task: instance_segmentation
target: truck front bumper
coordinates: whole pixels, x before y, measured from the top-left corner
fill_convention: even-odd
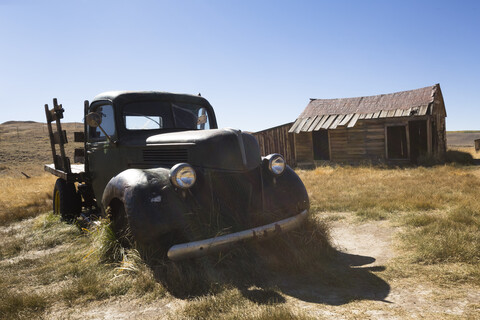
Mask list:
[[[169,249],[167,254],[168,258],[174,261],[177,261],[189,258],[193,258],[219,251],[228,247],[233,244],[250,239],[259,240],[263,240],[268,238],[297,228],[303,221],[306,217],[308,211],[304,209],[301,213],[289,218],[278,221],[270,224],[242,231],[202,240],[186,243],[174,245]]]

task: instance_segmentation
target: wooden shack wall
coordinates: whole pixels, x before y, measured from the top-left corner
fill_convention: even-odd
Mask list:
[[[295,156],[297,161],[297,165],[301,166],[304,165],[308,165],[313,164],[313,141],[311,132],[300,132],[299,134],[295,134]]]
[[[289,123],[284,125],[254,133],[251,134],[255,136],[259,144],[260,148],[261,155],[264,156],[274,153],[278,153],[284,156],[286,161],[289,166],[294,167],[296,166],[295,149],[295,145],[293,133],[288,133],[288,131],[291,127],[293,123]]]
[[[360,162],[366,160],[376,162],[385,160],[385,121],[379,120],[360,121],[352,128],[340,127],[334,130],[329,130],[330,152],[330,160],[337,162]]]

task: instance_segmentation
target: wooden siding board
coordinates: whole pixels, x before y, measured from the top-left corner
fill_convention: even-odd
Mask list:
[[[354,127],[356,123],[358,120],[359,114],[355,114],[350,121],[347,126],[349,128]]]
[[[296,120],[288,132],[291,133],[295,132],[295,130],[302,121],[302,119],[300,118]]]
[[[292,125],[291,123],[285,125],[262,131],[251,134],[258,140],[260,151],[262,155],[267,155],[273,153],[278,153],[282,154],[285,158],[286,162],[292,167],[296,166],[295,153],[295,134],[289,133],[289,129]]]
[[[335,119],[338,116],[334,115],[330,115],[328,118],[321,127],[323,129],[328,129],[328,128]]]
[[[335,119],[329,127],[329,129],[336,129],[338,125],[343,118],[345,116],[340,115],[335,118]]]
[[[313,118],[308,118],[308,119],[302,127],[301,130],[302,132],[306,132],[310,126],[311,126],[314,121],[316,117],[311,117]]]
[[[326,115],[324,117],[323,115],[320,121],[319,121],[317,125],[314,129],[314,131],[316,131],[320,130],[320,129],[323,124],[328,118],[330,116]]]
[[[297,134],[301,132],[301,128],[302,129],[304,124],[308,121],[308,118],[306,118],[302,120],[295,130],[295,134],[296,132]]]
[[[312,123],[306,131],[309,132],[313,131],[316,126],[320,120],[321,120],[322,116],[316,116],[313,122]]]
[[[428,105],[424,106],[421,106],[418,113],[420,115],[426,115],[428,109]]]
[[[348,114],[346,115],[345,115],[341,122],[340,121],[339,126],[343,126],[347,124],[353,116],[353,114]]]

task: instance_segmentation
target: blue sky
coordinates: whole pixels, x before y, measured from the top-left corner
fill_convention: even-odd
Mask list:
[[[65,121],[82,121],[83,101],[92,99],[98,93],[111,90],[154,90],[196,94],[200,92],[214,106],[220,126],[255,131],[294,121],[312,98],[335,98],[372,95],[413,89],[440,83],[447,109],[447,130],[480,130],[480,1],[148,1],[66,1],[0,0],[0,123],[10,120],[31,120],[44,122],[43,105],[56,96],[66,109]]]

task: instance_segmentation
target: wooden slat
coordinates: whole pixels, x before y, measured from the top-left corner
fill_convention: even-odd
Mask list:
[[[401,109],[397,109],[394,114],[394,117],[399,117],[403,115],[403,110]]]
[[[360,114],[359,119],[360,120],[361,120],[365,118],[365,114]]]
[[[308,120],[308,118],[304,118],[297,127],[294,132],[297,133],[301,132],[301,130],[303,126]]]
[[[63,144],[68,143],[66,132],[67,131],[63,130],[59,132],[58,131],[54,132],[53,133],[53,139],[55,144]]]
[[[388,113],[388,111],[384,110],[382,110],[379,116],[379,118],[383,118],[387,117]]]
[[[347,124],[349,120],[353,117],[353,114],[349,114],[345,115],[345,116],[339,124],[339,126],[343,126]]]
[[[295,132],[295,130],[302,121],[304,119],[300,118],[296,120],[288,132],[291,133]]]
[[[322,118],[314,129],[314,131],[317,131],[321,129],[321,127],[325,121],[329,118],[329,115],[325,115],[323,116],[322,117]]]
[[[429,106],[421,106],[419,110],[419,115],[425,115],[427,111],[428,107]]]
[[[381,111],[378,111],[374,113],[372,117],[373,119],[377,119],[380,115]]]
[[[338,125],[343,118],[345,116],[341,115],[338,115],[329,127],[328,129],[336,129]]]
[[[410,108],[403,110],[403,115],[401,116],[410,116],[411,108]]]
[[[325,122],[322,126],[321,128],[324,129],[328,129],[329,127],[335,119],[338,116],[336,115],[331,115]]]
[[[387,116],[385,117],[393,117],[395,113],[395,110],[390,110],[387,112]]]
[[[323,116],[316,116],[314,121],[310,127],[308,128],[307,132],[312,132],[321,120]]]
[[[355,114],[350,121],[347,126],[349,128],[350,128],[354,127],[359,117],[359,114]]]
[[[85,140],[85,135],[83,131],[81,132],[74,132],[74,142],[84,142]]]
[[[313,123],[316,117],[310,117],[312,118],[308,118],[308,119],[305,123],[301,129],[302,132],[306,132],[308,129]]]

